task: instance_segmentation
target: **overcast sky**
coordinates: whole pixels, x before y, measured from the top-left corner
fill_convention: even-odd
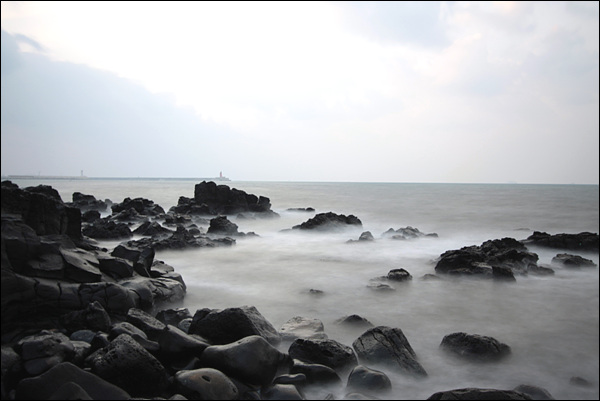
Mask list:
[[[1,174],[84,175],[95,177],[213,177],[220,171],[234,180],[423,182],[558,183],[599,184],[599,2],[372,3],[304,2],[297,3],[153,2],[1,2],[1,48]]]

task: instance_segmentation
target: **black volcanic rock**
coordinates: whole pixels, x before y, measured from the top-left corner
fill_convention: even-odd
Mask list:
[[[10,214],[20,216],[24,223],[33,228],[37,235],[60,234],[65,234],[75,239],[81,238],[81,212],[78,208],[71,207],[63,203],[58,192],[51,187],[42,185],[37,187],[31,187],[23,190],[8,181],[3,181],[1,188],[1,210],[2,214]]]
[[[535,232],[525,240],[521,241],[527,245],[531,245],[556,249],[572,250],[594,252],[599,253],[599,236],[597,233],[583,232],[576,234],[568,234],[564,233],[552,235],[544,232],[533,231]]]
[[[426,237],[437,238],[439,234],[433,233],[428,234],[421,232],[418,228],[414,228],[410,226],[409,226],[395,230],[391,227],[389,230],[382,234],[382,236],[391,238],[397,240],[413,239],[417,238]]]
[[[83,212],[93,210],[101,212],[107,211],[108,205],[106,201],[98,200],[92,195],[88,195],[77,192],[72,193],[72,201],[70,205],[79,209]]]
[[[435,267],[436,274],[444,274],[474,276],[492,278],[510,278],[509,272],[504,269],[509,269],[511,273],[515,273],[526,274],[537,267],[538,255],[528,251],[526,247],[520,242],[511,238],[503,238],[484,242],[481,246],[472,246],[464,247],[458,250],[450,250],[443,253],[438,260]]]
[[[476,361],[497,361],[511,354],[511,350],[509,346],[491,337],[473,334],[469,334],[462,332],[457,332],[444,337],[440,345],[441,348],[461,358]]]
[[[339,229],[353,226],[362,227],[362,222],[356,216],[352,215],[348,216],[331,212],[320,213],[303,223],[292,227],[293,229],[326,231]]]
[[[277,216],[277,214],[271,211],[271,206],[269,198],[262,196],[258,196],[233,188],[231,188],[226,185],[218,185],[211,181],[203,181],[195,186],[194,197],[194,202],[189,204],[192,206],[201,207],[206,206],[205,210],[208,210],[209,214],[216,215],[224,214],[227,215],[232,215],[245,212],[254,212],[270,216]]]
[[[188,330],[189,334],[197,334],[217,345],[230,343],[252,335],[258,335],[264,338],[270,343],[276,345],[280,343],[281,339],[279,334],[276,329],[272,326],[254,306],[241,306],[221,310],[204,308],[196,311],[191,324]]]
[[[150,216],[156,216],[165,213],[164,209],[160,206],[156,204],[151,200],[140,198],[131,199],[130,197],[124,199],[121,203],[112,205],[112,210],[113,214],[116,214],[125,211],[129,209],[134,209],[139,215]]]
[[[592,260],[584,258],[578,255],[574,255],[566,253],[558,254],[551,260],[553,264],[561,265],[565,267],[575,268],[586,267],[595,267],[597,266]]]
[[[207,232],[210,234],[231,235],[236,235],[240,234],[238,231],[238,226],[234,223],[228,220],[227,216],[218,216],[210,220],[210,225]]]
[[[374,364],[382,364],[397,369],[399,372],[411,375],[415,377],[423,377],[427,376],[427,372],[417,360],[417,356],[401,329],[384,326],[378,326],[368,330],[353,342],[353,347],[357,354],[360,362],[367,365]]]

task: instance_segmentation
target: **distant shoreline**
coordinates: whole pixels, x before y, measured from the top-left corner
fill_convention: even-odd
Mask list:
[[[220,181],[232,181],[227,177],[98,177],[76,176],[58,176],[26,175],[9,175],[5,176],[1,176],[2,180],[8,179],[23,180],[23,179],[28,180],[150,180],[154,181],[163,180],[186,180],[195,181],[199,180]]]

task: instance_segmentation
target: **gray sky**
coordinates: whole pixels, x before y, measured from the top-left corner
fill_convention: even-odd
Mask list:
[[[429,182],[599,183],[599,2],[363,3],[85,2],[1,2],[2,44],[1,174],[80,175],[99,177],[211,177],[223,173],[235,180]]]

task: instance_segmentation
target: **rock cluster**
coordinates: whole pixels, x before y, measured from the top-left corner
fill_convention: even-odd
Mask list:
[[[180,197],[177,206],[172,207],[170,211],[180,214],[201,215],[234,215],[247,212],[257,217],[278,217],[278,214],[271,210],[270,198],[249,194],[244,191],[229,187],[226,185],[218,185],[211,181],[203,181],[195,186],[194,194],[194,198]]]
[[[338,214],[331,212],[319,213],[312,218],[298,225],[292,227],[292,229],[307,230],[328,231],[341,229],[354,226],[361,227],[362,223],[355,215],[348,215]]]

